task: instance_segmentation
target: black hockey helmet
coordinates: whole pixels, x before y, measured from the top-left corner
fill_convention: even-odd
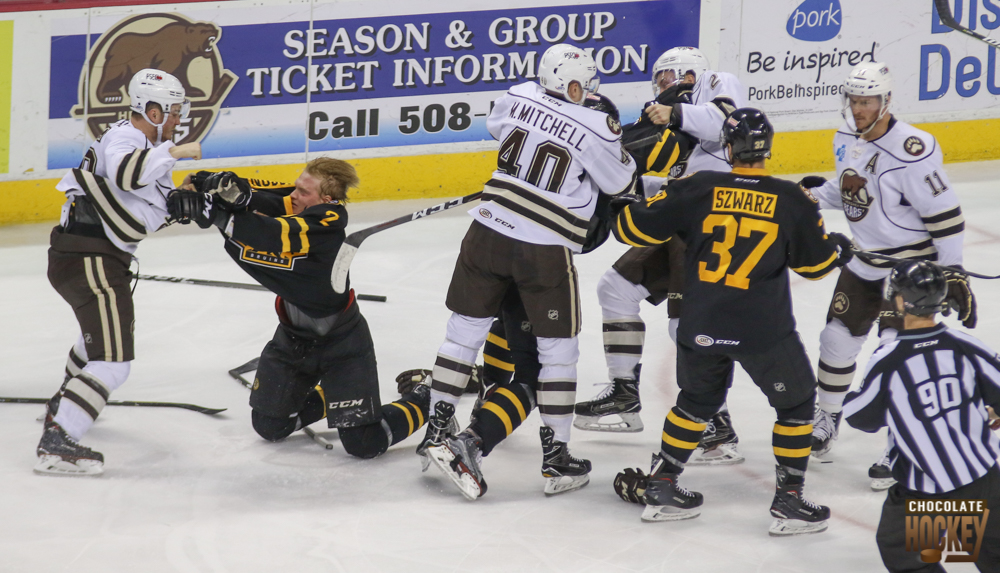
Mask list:
[[[750,163],[770,157],[774,133],[774,129],[762,111],[754,108],[740,108],[733,111],[723,123],[722,132],[722,139],[723,145],[731,145],[730,164],[734,160]]]
[[[926,261],[911,260],[897,263],[891,272],[886,290],[885,298],[892,302],[897,294],[903,297],[905,311],[910,314],[921,316],[929,316],[942,311],[947,307],[945,301],[948,290],[947,280],[940,266]]]

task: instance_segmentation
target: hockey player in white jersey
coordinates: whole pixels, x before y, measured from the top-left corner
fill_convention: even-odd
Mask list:
[[[646,300],[656,305],[667,299],[670,337],[675,338],[680,315],[684,244],[677,239],[659,247],[629,249],[602,277],[598,286],[598,298],[602,308],[605,352],[610,382],[594,399],[576,405],[575,427],[591,431],[638,432],[644,428],[639,414],[641,407],[638,390],[640,371],[639,365],[644,341],[645,325],[639,315],[641,301]],[[733,74],[710,70],[707,58],[695,47],[678,47],[667,51],[654,62],[652,74],[653,93],[658,99],[646,107],[645,114],[655,123],[675,131],[680,131],[698,140],[683,170],[671,170],[672,178],[707,170],[728,172],[730,168],[720,142],[722,123],[732,110],[744,106],[744,88]],[[744,459],[738,451],[738,440],[726,405],[711,421],[700,445],[689,464],[738,464]],[[663,104],[660,95],[678,82],[691,84],[690,103]],[[647,197],[655,194],[666,179],[645,175],[642,180]]]
[[[134,313],[129,265],[140,240],[168,224],[167,196],[175,187],[170,174],[178,158],[201,158],[200,143],[177,146],[171,141],[176,125],[186,116],[188,106],[183,85],[175,77],[156,69],[143,69],[131,79],[128,89],[132,116],[110,126],[88,149],[79,167],[66,174],[56,188],[67,195],[58,226],[52,230],[47,276],[55,289],[72,306],[80,326],[78,338],[69,355],[63,385],[48,403],[42,438],[38,444],[36,472],[69,475],[95,475],[103,472],[103,455],[78,443],[100,414],[110,394],[126,381],[134,355]]]
[[[856,249],[901,258],[931,260],[948,266],[961,266],[964,221],[959,202],[944,170],[942,152],[933,136],[893,117],[889,110],[892,98],[892,75],[884,62],[862,62],[851,71],[844,84],[844,125],[835,133],[833,145],[837,178],[828,182],[816,177],[808,177],[800,183],[823,209],[841,209],[847,217]],[[883,301],[883,287],[894,263],[855,257],[841,272],[820,339],[818,403],[814,423],[813,455],[824,455],[838,436],[842,405],[853,380],[857,357],[874,322],[878,319],[881,338],[891,340],[900,327],[898,314]],[[949,275],[949,298],[966,328],[973,328],[976,322],[976,304],[965,275]],[[885,488],[892,484],[885,457],[870,470],[874,487]]]
[[[599,192],[615,195],[631,191],[637,178],[635,163],[620,143],[621,126],[612,116],[581,105],[588,93],[597,91],[596,63],[586,52],[564,43],[548,48],[539,62],[539,83],[520,83],[496,100],[486,126],[500,144],[497,169],[486,184],[481,204],[469,211],[474,220],[463,242],[445,303],[452,312],[433,370],[431,388],[431,421],[417,454],[430,455],[435,464],[472,500],[487,491],[479,464],[482,439],[469,430],[452,437],[444,430],[468,382],[478,352],[509,288],[517,289],[537,341],[540,370],[537,389],[543,451],[542,475],[546,478],[545,492],[552,495],[587,485],[591,462],[571,456],[568,449],[575,398],[580,323],[579,286],[572,254],[581,252]]]

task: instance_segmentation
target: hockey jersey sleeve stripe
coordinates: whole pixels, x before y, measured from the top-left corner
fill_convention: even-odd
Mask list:
[[[281,237],[282,253],[288,253],[292,252],[290,239],[289,235],[290,231],[290,226],[287,219],[281,218],[277,219],[281,228]]]
[[[662,240],[656,239],[640,231],[633,221],[630,208],[626,208],[624,211],[623,216],[619,218],[619,222],[623,217],[626,221],[629,232],[638,238],[644,241],[650,245],[658,245],[667,242],[669,238]]]
[[[124,242],[137,243],[146,237],[146,229],[142,221],[134,215],[121,203],[108,186],[105,179],[88,171],[77,168],[72,170],[74,177],[81,188],[100,214],[102,219],[116,236]]]
[[[663,167],[655,171],[662,172],[670,169],[675,164],[680,153],[680,146],[676,145],[676,139],[670,130],[665,130],[648,156],[646,168],[647,171],[654,171],[654,165],[657,161],[663,150],[664,145],[670,140],[675,143],[672,147],[671,156]]]
[[[818,280],[829,274],[836,266],[835,264],[838,258],[838,254],[834,253],[825,261],[818,265],[791,269],[798,274],[810,280]]]
[[[132,191],[143,186],[139,183],[149,150],[147,149],[137,149],[125,156],[119,166],[116,176],[116,183],[119,188],[126,191]]]
[[[285,216],[289,216],[294,214],[291,198],[290,195],[283,198],[283,202],[285,210]]]
[[[492,179],[484,187],[482,202],[494,202],[521,216],[526,218],[569,240],[582,246],[584,244],[590,221],[576,215],[557,203],[550,201],[538,194],[510,182]]]
[[[965,221],[959,206],[948,211],[926,218],[922,217],[921,219],[932,238],[937,239],[963,232]]]
[[[308,231],[308,226],[305,220],[301,217],[293,217],[292,219],[296,221],[300,228],[299,236],[300,246],[298,253],[307,254],[309,251],[310,245],[307,233]]]

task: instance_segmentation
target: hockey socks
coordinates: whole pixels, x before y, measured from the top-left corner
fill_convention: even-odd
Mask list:
[[[504,333],[504,325],[502,321],[494,321],[484,347],[483,352],[484,361],[483,374],[484,379],[496,384],[505,385],[510,381],[513,376],[515,369],[513,354],[510,349]]]
[[[803,421],[780,420],[774,424],[772,439],[773,451],[778,464],[804,473],[807,468],[812,446],[812,435],[813,427],[811,423]]]
[[[820,359],[818,365],[817,373],[818,385],[818,406],[825,411],[831,413],[839,413],[852,383],[857,365],[853,362],[846,366],[841,367],[833,366]]]
[[[533,394],[526,386],[520,383],[515,383],[497,388],[477,413],[475,422],[469,427],[482,439],[481,451],[484,456],[489,454],[495,446],[505,439],[523,423],[529,413],[534,409],[535,405]]]
[[[428,402],[421,403],[417,400],[412,401],[401,399],[382,406],[383,423],[388,426],[390,435],[388,447],[395,444],[412,435],[424,425],[428,416]]]
[[[707,421],[695,417],[674,406],[668,414],[665,420],[661,443],[661,453],[670,467],[665,468],[665,473],[679,473],[687,462],[698,445],[707,425]]]

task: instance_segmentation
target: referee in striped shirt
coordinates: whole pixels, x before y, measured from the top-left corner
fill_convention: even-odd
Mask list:
[[[909,261],[898,264],[892,271],[886,296],[903,316],[905,325],[895,340],[881,345],[872,357],[861,388],[848,396],[843,413],[849,425],[871,434],[888,425],[893,447],[889,455],[893,476],[898,482],[888,491],[876,537],[884,565],[891,572],[945,571],[939,563],[922,563],[919,552],[905,550],[905,503],[907,499],[984,499],[989,510],[1000,511],[1000,471],[996,465],[1000,452],[1000,440],[989,426],[1000,404],[1000,356],[978,339],[935,322],[935,314],[948,308],[948,280],[939,266],[923,261]],[[1000,516],[987,520],[985,538],[976,564],[980,571],[1000,571]]]

